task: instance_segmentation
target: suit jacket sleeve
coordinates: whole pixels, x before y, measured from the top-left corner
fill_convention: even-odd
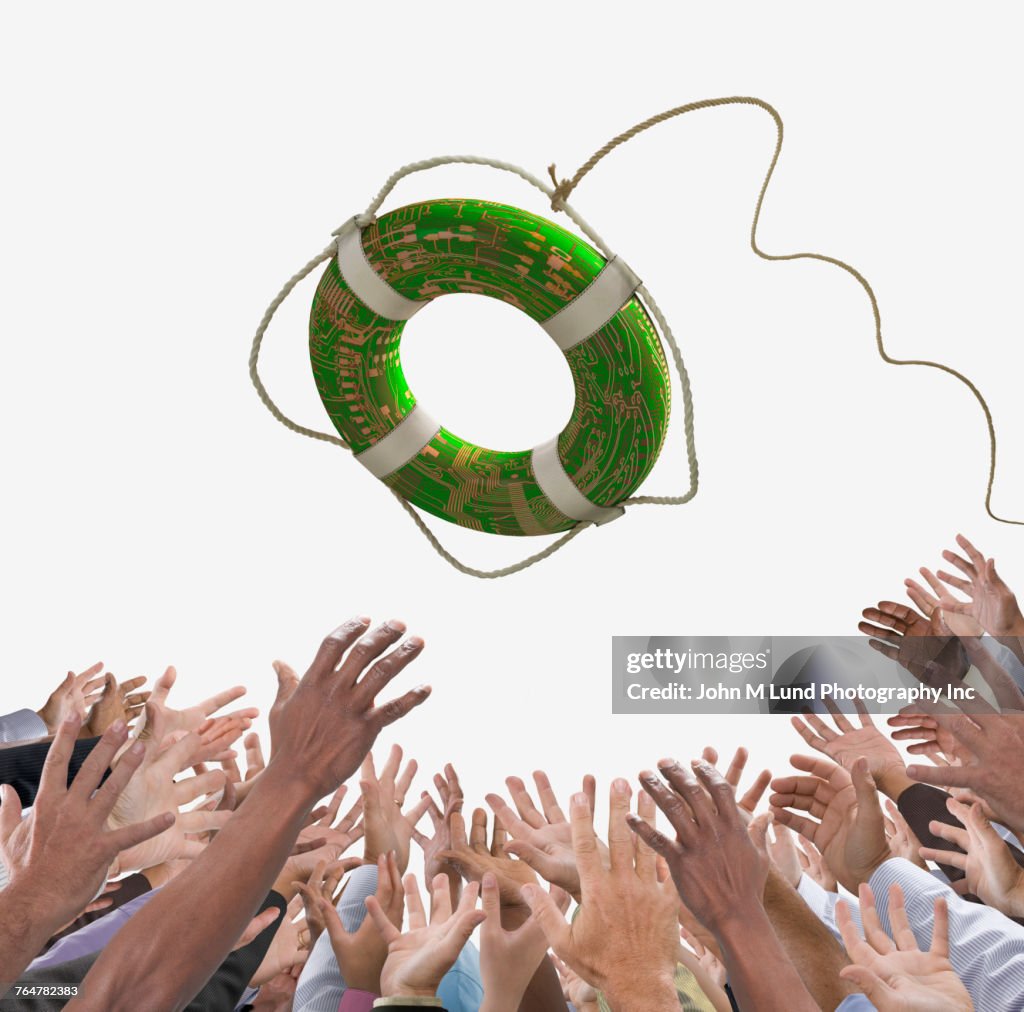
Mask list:
[[[50,746],[49,740],[0,748],[0,782],[13,786],[18,794],[22,805],[26,807],[34,804],[44,762]],[[72,781],[99,738],[79,739],[75,744],[69,764],[68,783]]]

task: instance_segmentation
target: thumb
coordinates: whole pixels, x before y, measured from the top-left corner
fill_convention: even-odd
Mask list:
[[[570,928],[552,896],[535,884],[527,884],[521,887],[521,894],[552,948],[557,951],[565,951],[569,938]]]
[[[855,761],[851,771],[857,802],[856,822],[863,824],[863,820],[869,824],[876,824],[884,834],[882,813],[878,796],[874,781],[869,772],[867,758],[861,757]]]
[[[858,965],[849,965],[840,970],[840,977],[848,981],[869,998],[876,1007],[892,1007],[893,1000],[898,997],[897,993],[873,971],[864,966]]]

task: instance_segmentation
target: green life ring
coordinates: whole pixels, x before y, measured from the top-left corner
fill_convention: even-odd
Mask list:
[[[604,522],[622,513],[615,505],[638,489],[656,462],[668,428],[671,398],[668,369],[658,332],[635,293],[639,281],[617,257],[610,262],[583,240],[548,220],[510,206],[466,198],[422,202],[391,211],[361,230],[353,224],[339,235],[338,250],[318,284],[310,315],[310,357],[318,392],[332,423],[360,461],[408,502],[438,517],[475,530],[504,535],[542,535],[565,531],[583,521]],[[478,446],[438,425],[417,403],[403,373],[399,348],[405,321],[434,298],[449,293],[475,293],[503,300],[538,321],[564,351],[574,382],[575,406],[568,424],[556,438],[532,450],[496,451]]]

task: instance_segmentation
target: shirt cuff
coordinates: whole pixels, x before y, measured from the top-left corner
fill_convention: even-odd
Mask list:
[[[0,742],[7,743],[29,741],[46,737],[49,732],[45,723],[36,712],[29,709],[23,709],[0,717]]]
[[[380,997],[375,1000],[373,1007],[400,1006],[429,1007],[443,1008],[443,1006],[440,998],[435,996],[431,997],[421,996],[394,996],[390,997]]]

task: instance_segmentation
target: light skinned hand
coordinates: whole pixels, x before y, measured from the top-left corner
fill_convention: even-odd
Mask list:
[[[434,997],[441,980],[451,968],[475,929],[484,919],[484,912],[476,909],[478,885],[471,882],[464,890],[458,906],[452,910],[447,878],[441,874],[435,877],[432,887],[431,915],[428,922],[415,875],[408,875],[404,881],[408,929],[404,934],[392,921],[376,897],[368,897],[366,903],[368,912],[387,945],[388,953],[381,972],[381,996],[386,997]]]
[[[373,862],[382,854],[394,851],[401,875],[408,867],[412,833],[429,806],[429,798],[420,797],[407,813],[402,811],[405,798],[417,771],[417,762],[411,759],[402,771],[403,749],[394,744],[378,778],[372,754],[368,754],[362,764],[360,775],[360,788],[362,795],[364,835],[364,861]]]
[[[950,611],[973,618],[982,629],[997,638],[1024,636],[1024,616],[1015,596],[996,571],[994,559],[985,557],[965,536],[958,534],[955,540],[966,556],[947,550],[942,553],[944,559],[960,571],[962,578],[941,570],[936,574],[940,580],[963,593],[969,601],[953,600],[947,607]]]
[[[648,1011],[678,1009],[674,978],[678,948],[678,898],[670,880],[659,881],[656,853],[630,832],[630,787],[619,777],[612,782],[609,795],[608,866],[602,859],[594,826],[590,799],[583,791],[572,796],[570,807],[573,846],[580,879],[581,901],[577,916],[568,924],[555,899],[536,884],[524,885],[522,892],[555,953],[582,978],[604,992],[612,1008],[642,1008]],[[643,811],[639,821],[653,833],[653,805]]]
[[[572,844],[572,829],[559,803],[546,773],[539,770],[532,773],[541,807],[535,805],[524,782],[519,777],[507,777],[506,783],[515,807],[515,811],[497,794],[486,794],[486,800],[498,823],[512,839],[505,844],[505,852],[522,860],[546,881],[563,889],[579,902],[580,884]],[[592,775],[583,777],[582,791],[588,798],[593,810],[597,783]],[[607,851],[599,840],[599,847],[607,860]]]
[[[896,805],[887,798],[885,802],[886,817],[884,821],[886,836],[893,856],[903,858],[927,871],[927,866],[920,854],[921,844],[899,811]]]
[[[599,1012],[599,992],[561,959],[556,954],[552,953],[551,958],[561,981],[564,998],[574,1006],[578,1012]]]
[[[860,883],[868,881],[876,868],[891,857],[878,796],[865,759],[857,759],[851,772],[825,759],[796,755],[790,759],[794,767],[812,775],[777,778],[772,784],[775,793],[770,797],[771,810],[775,821],[791,828],[812,842],[820,851],[827,866],[845,888],[854,893]],[[811,818],[797,814],[798,811],[808,812]]]
[[[868,645],[885,656],[898,663],[924,684],[938,688],[960,684],[969,667],[957,640],[941,620],[941,610],[935,610],[929,618],[901,603],[881,600],[875,608],[867,608],[861,613],[866,621],[858,623],[858,630],[871,638]]]
[[[482,925],[480,935],[480,965],[484,994],[484,1000],[479,1012],[517,1012],[528,987],[542,960],[547,957],[548,941],[538,921],[537,915],[533,913],[513,930],[507,930],[502,924],[502,902],[498,879],[492,872],[486,872],[482,877],[481,892],[482,907],[486,918]],[[568,895],[563,893],[566,909],[568,905]]]
[[[80,733],[80,737],[98,737],[117,720],[122,720],[130,726],[141,713],[150,693],[133,691],[147,682],[143,675],[120,684],[109,671],[104,677],[103,686],[98,699],[93,703]]]
[[[324,859],[319,861],[307,879],[294,879],[290,885],[303,900],[306,921],[310,934],[310,948],[327,928],[319,900],[324,899],[332,908],[339,901],[342,892],[341,883],[345,872],[362,864],[360,859],[352,859],[348,862],[337,860],[332,861]]]
[[[933,834],[954,846],[946,849],[920,847],[920,855],[923,859],[964,870],[966,878],[966,888],[988,905],[1011,917],[1024,917],[1024,868],[1017,864],[1006,842],[995,830],[978,805],[967,806],[950,797],[947,802],[947,809],[961,822],[963,829],[940,821],[931,821],[929,828]]]
[[[272,750],[267,776],[272,768],[286,770],[289,777],[315,798],[330,794],[356,772],[381,730],[402,717],[429,697],[429,686],[420,686],[378,706],[375,697],[423,651],[423,640],[412,636],[395,646],[404,634],[405,624],[393,619],[367,633],[368,619],[358,618],[345,623],[324,640],[314,661],[300,682],[279,678],[278,694],[270,713]]]
[[[0,856],[9,871],[9,889],[31,897],[34,917],[56,928],[77,916],[95,896],[106,879],[108,870],[118,853],[140,845],[168,829],[175,816],[167,810],[149,814],[144,820],[108,829],[107,821],[120,795],[130,783],[142,760],[143,747],[132,745],[104,783],[100,781],[117,751],[127,740],[128,732],[125,723],[115,721],[92,750],[69,787],[67,782],[70,757],[82,722],[75,712],[62,722],[48,751],[32,813],[24,819],[18,795],[10,785],[0,786]]]
[[[451,847],[439,857],[466,880],[480,884],[485,874],[492,873],[497,880],[503,906],[507,909],[524,908],[524,901],[521,891],[522,885],[537,884],[537,875],[525,861],[516,859],[506,853],[506,833],[495,819],[490,845],[487,838],[487,813],[479,808],[473,811],[470,831],[468,838],[462,813],[453,813],[449,819]]]
[[[245,695],[247,690],[244,686],[238,685],[219,692],[199,703],[182,709],[173,708],[167,702],[169,694],[177,679],[176,667],[169,666],[154,684],[148,703],[162,711],[163,717],[161,732],[165,735],[180,731],[190,732],[197,731],[204,722],[220,709]],[[253,707],[249,707],[233,712],[230,716],[252,719],[258,716],[259,710]],[[147,707],[147,715],[151,712]],[[147,736],[143,730],[143,737]]]
[[[795,888],[799,885],[803,872],[793,832],[788,827],[781,823],[775,823],[771,828],[771,834],[767,840],[767,851],[772,863],[784,880]]]
[[[907,774],[913,780],[949,789],[953,788],[969,790],[983,801],[996,819],[1019,835],[1024,833],[1024,699],[1008,674],[978,641],[967,639],[962,642],[974,666],[993,691],[999,711],[979,696],[959,706],[934,704],[929,708],[937,725],[954,737],[965,755],[961,755],[959,765],[931,767],[916,765],[908,767]]]
[[[346,931],[334,903],[322,895],[317,898],[320,914],[326,926],[334,954],[343,978],[348,986],[374,993],[381,993],[381,974],[388,952],[388,946],[374,920],[369,914],[354,933]],[[403,915],[404,890],[394,853],[390,852],[377,858],[378,882],[375,894],[376,904],[388,922],[400,931]]]
[[[296,896],[289,903],[263,959],[249,983],[253,987],[259,987],[281,974],[306,964],[311,946],[311,936],[302,914],[303,906],[301,897]]]
[[[902,889],[896,883],[890,887],[888,909],[893,938],[882,929],[871,888],[865,883],[859,889],[860,913],[865,935],[862,939],[853,923],[847,903],[842,899],[836,906],[837,920],[851,963],[840,971],[840,976],[866,995],[879,1012],[971,1012],[974,1007],[969,995],[949,961],[948,934],[948,911],[945,899],[936,897],[931,945],[929,950],[921,951],[908,922]]]
[[[443,774],[435,774],[433,781],[441,802],[440,807],[426,790],[420,795],[427,803],[427,812],[432,824],[432,835],[428,836],[417,829],[413,829],[413,838],[424,853],[424,880],[432,882],[439,873],[448,876],[452,906],[457,906],[461,894],[462,876],[442,860],[441,855],[451,848],[450,819],[452,814],[462,812],[464,801],[463,793],[455,768],[450,763],[445,765]]]
[[[793,716],[790,722],[809,746],[824,754],[849,771],[860,756],[867,760],[869,771],[879,789],[887,793],[887,784],[897,797],[910,782],[906,776],[905,764],[898,750],[876,726],[863,703],[855,700],[860,726],[856,728],[831,699],[825,703],[835,723],[835,730],[821,717],[808,710],[803,717]]]
[[[70,671],[51,693],[37,713],[46,726],[49,734],[54,735],[65,718],[75,713],[83,724],[89,707],[98,699],[104,682],[102,673],[104,665],[100,661],[79,674]]]
[[[836,879],[825,863],[820,852],[813,842],[802,836],[797,836],[798,854],[804,874],[806,874],[827,892],[838,892],[838,884]]]
[[[904,581],[908,596],[924,617],[930,619],[937,610],[941,611],[943,619],[950,630],[956,637],[973,636],[981,636],[984,630],[971,616],[960,612],[957,607],[959,603],[949,590],[930,569],[921,566],[919,573],[929,585],[930,591],[914,580],[909,578]]]

